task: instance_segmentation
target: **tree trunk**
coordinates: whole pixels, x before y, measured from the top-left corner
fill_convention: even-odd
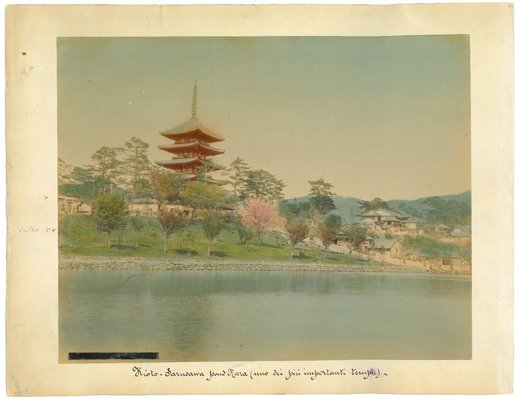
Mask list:
[[[212,251],[211,247],[211,243],[209,240],[208,245],[208,250],[207,255],[210,256],[211,256],[211,249]]]
[[[324,254],[324,258],[322,259],[326,260],[327,258],[327,248],[325,248]]]
[[[136,195],[136,190],[137,180],[135,176],[133,178],[132,184],[132,188],[131,195],[132,193],[132,198],[135,199]]]
[[[262,233],[258,231],[257,236],[258,244],[261,245],[262,243]]]
[[[107,231],[107,243],[109,250],[111,247],[111,232],[109,231]]]
[[[167,244],[168,236],[166,232],[165,233],[164,237],[163,250],[163,254],[166,254],[167,252]]]
[[[292,246],[291,251],[291,257],[293,260],[294,256],[295,246]]]

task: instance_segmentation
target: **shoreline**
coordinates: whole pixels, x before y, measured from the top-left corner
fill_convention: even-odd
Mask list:
[[[354,264],[350,265],[315,263],[299,263],[295,261],[278,262],[274,261],[206,260],[197,260],[178,258],[158,258],[107,256],[81,256],[59,255],[59,270],[99,270],[122,271],[132,270],[151,271],[173,270],[178,271],[299,271],[332,272],[381,273],[421,273],[435,275],[445,275],[434,271],[430,271],[424,267],[383,264]],[[459,276],[470,277],[470,274],[446,274],[450,276]]]

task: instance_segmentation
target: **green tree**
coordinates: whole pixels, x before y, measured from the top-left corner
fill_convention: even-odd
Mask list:
[[[79,167],[74,167],[70,174],[65,177],[67,182],[59,184],[59,193],[64,196],[76,197],[84,202],[91,204],[98,194],[104,187],[108,187],[109,183],[106,179],[103,181],[99,178],[94,177],[90,169]]]
[[[344,227],[343,232],[347,240],[352,244],[354,248],[358,248],[361,243],[366,239],[367,232],[366,228],[358,224],[349,224]]]
[[[324,259],[326,259],[329,246],[334,243],[341,228],[341,218],[334,214],[330,214],[325,220],[325,221],[319,224],[317,230],[317,234],[323,245],[325,249],[324,255]]]
[[[161,208],[157,213],[157,217],[162,227],[164,233],[163,252],[165,255],[167,252],[167,243],[170,236],[176,231],[181,229],[187,222],[188,218],[184,212],[178,210]]]
[[[122,169],[127,178],[127,182],[131,196],[135,198],[146,186],[147,182],[146,178],[150,168],[150,164],[147,153],[149,148],[149,144],[133,136],[129,141],[125,142],[124,155],[126,156],[122,162]]]
[[[240,194],[241,199],[255,198],[267,201],[277,201],[283,199],[283,191],[285,184],[270,173],[264,170],[248,170],[244,187]]]
[[[255,232],[251,229],[243,225],[241,221],[241,215],[233,212],[229,216],[228,226],[237,233],[238,237],[238,244],[243,245],[245,244],[254,238],[254,234]]]
[[[181,194],[183,202],[192,208],[197,220],[200,224],[205,235],[208,241],[208,255],[211,256],[212,246],[218,235],[224,227],[226,223],[225,209],[233,205],[227,193],[220,186],[204,184],[200,182],[190,182],[184,188]]]
[[[309,201],[303,201],[285,200],[280,203],[280,212],[285,218],[292,219],[308,219],[310,215],[311,209],[312,207]]]
[[[306,222],[299,220],[287,220],[286,225],[285,223],[285,228],[288,234],[289,240],[292,246],[291,257],[292,259],[294,256],[294,250],[296,245],[301,242],[308,237],[309,233],[309,228]]]
[[[317,180],[308,182],[310,185],[310,197],[309,201],[312,206],[323,216],[336,209],[333,199],[334,193],[332,192],[333,188],[332,184],[325,182],[322,178]]]
[[[429,197],[422,202],[431,208],[427,211],[427,218],[429,222],[436,223],[441,223],[452,226],[459,225],[466,225],[470,224],[471,216],[471,208],[468,204],[454,200],[446,200],[439,197]]]
[[[232,162],[226,172],[229,177],[229,183],[231,187],[232,193],[234,197],[238,197],[239,193],[243,192],[245,186],[247,181],[247,176],[250,169],[247,163],[242,159],[238,157]]]
[[[70,174],[66,177],[70,180],[76,183],[92,182],[94,179],[92,172],[90,169],[81,167],[74,167]]]
[[[188,182],[181,192],[181,197],[183,202],[193,208],[193,210],[204,209],[220,209],[231,205],[228,197],[224,190],[218,186],[214,185],[206,185],[200,182]]]
[[[150,171],[149,183],[150,189],[155,199],[158,203],[159,209],[167,201],[171,202],[180,198],[181,191],[185,184],[184,178],[179,174],[174,173],[162,168],[155,168]]]
[[[251,229],[245,226],[244,226],[239,220],[235,222],[234,226],[238,235],[238,240],[239,244],[243,245],[248,243],[248,242],[254,238],[254,231]]]
[[[211,209],[205,209],[200,212],[200,223],[205,236],[208,242],[208,248],[207,255],[211,256],[212,247],[218,235],[222,230],[226,223],[226,218],[225,214],[221,210]]]
[[[91,160],[95,163],[89,168],[93,175],[103,187],[101,189],[104,191],[108,191],[113,192],[114,187],[119,183],[121,176],[121,167],[122,163],[119,158],[123,151],[123,148],[111,148],[103,146],[92,155]]]
[[[107,242],[109,249],[111,246],[111,234],[114,230],[125,227],[125,218],[127,214],[127,206],[123,199],[118,194],[106,193],[100,193],[97,197],[94,203],[94,217],[97,227],[97,229],[107,234]]]
[[[206,158],[201,166],[197,168],[197,182],[205,184],[211,182],[212,178],[210,174],[213,171],[217,170],[224,169],[224,167],[218,164],[211,158]]]
[[[360,207],[364,212],[372,210],[380,209],[380,208],[384,209],[388,209],[389,208],[386,202],[380,198],[375,198],[370,201],[367,201],[361,200],[358,202]]]
[[[143,231],[147,224],[147,219],[141,216],[133,216],[129,218],[128,217],[129,224],[132,229],[134,232],[134,245],[136,249],[138,245],[138,236],[139,238],[141,232]]]

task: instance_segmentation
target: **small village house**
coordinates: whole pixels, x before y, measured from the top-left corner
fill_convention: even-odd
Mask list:
[[[72,197],[62,196],[58,196],[58,215],[62,215],[79,214],[88,215],[92,214],[92,207],[85,203],[80,199]]]
[[[458,227],[451,231],[450,234],[451,237],[465,238],[471,236],[471,230],[469,226],[465,226],[463,227]]]
[[[435,228],[436,233],[438,233],[442,235],[447,235],[449,234],[451,229],[447,225],[443,224],[437,224]]]
[[[398,239],[374,239],[373,244],[372,251],[376,254],[384,257],[397,258],[402,258],[404,254],[404,251],[402,246]]]
[[[128,211],[129,215],[136,216],[152,216],[156,214],[158,210],[158,202],[153,199],[137,199],[128,204]]]
[[[419,224],[424,222],[422,219],[409,216],[399,211],[385,209],[379,208],[380,209],[366,211],[359,215],[361,218],[361,225],[370,231],[382,233],[387,233],[398,236],[408,235],[415,236],[424,234],[423,230],[419,228]]]

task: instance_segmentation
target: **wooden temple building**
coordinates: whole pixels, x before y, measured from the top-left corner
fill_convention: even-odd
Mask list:
[[[181,174],[185,175],[186,179],[194,181],[200,179],[199,175],[204,173],[203,180],[209,183],[219,183],[219,181],[210,179],[207,173],[222,169],[212,161],[212,157],[217,156],[224,153],[224,151],[213,147],[211,144],[225,140],[222,137],[212,132],[208,129],[202,126],[197,117],[197,88],[195,83],[193,91],[192,108],[192,115],[191,119],[184,123],[166,131],[160,132],[162,136],[173,141],[173,143],[159,146],[160,149],[167,152],[172,155],[171,159],[157,162],[157,164]]]

